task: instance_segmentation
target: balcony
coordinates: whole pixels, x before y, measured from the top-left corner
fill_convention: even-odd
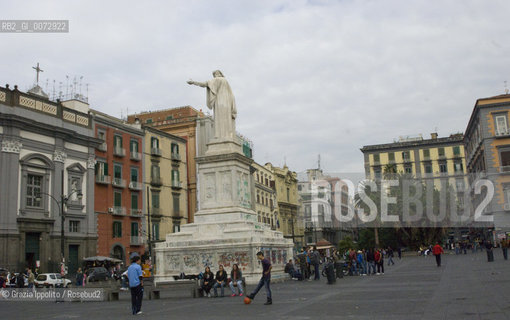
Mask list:
[[[161,157],[162,153],[161,149],[157,148],[151,148],[151,154],[152,156],[156,156]]]
[[[138,246],[143,245],[143,238],[140,236],[131,236],[130,239],[130,244],[133,246]]]
[[[126,181],[123,179],[117,178],[113,178],[112,183],[112,184],[114,187],[125,188],[126,186]]]
[[[130,159],[134,161],[141,161],[141,153],[132,151],[130,153]]]
[[[106,175],[96,175],[96,183],[101,184],[110,184],[111,180],[111,177]]]
[[[98,146],[97,149],[97,150],[105,152],[107,151],[107,146],[106,142],[104,142]]]
[[[506,137],[510,135],[510,130],[506,129],[498,129],[500,130],[496,130],[495,135],[495,137]]]
[[[151,180],[151,185],[156,186],[162,186],[163,183],[161,177],[152,177]]]
[[[176,161],[180,161],[181,159],[180,155],[177,153],[173,153],[172,151],[171,156],[171,160]]]
[[[151,208],[151,212],[150,210],[151,215],[155,216],[159,216],[163,214],[161,214],[161,210],[160,208],[152,207]]]
[[[135,181],[131,181],[129,184],[129,189],[134,190],[142,190],[143,186],[142,183]]]
[[[111,212],[113,215],[126,216],[126,208],[124,207],[113,207],[111,211]]]
[[[143,215],[142,210],[143,209],[139,209],[131,208],[130,211],[130,215],[134,217],[141,217]]]
[[[114,155],[120,157],[124,157],[126,153],[125,149],[120,147],[115,147],[113,151]]]
[[[182,187],[182,183],[178,181],[172,181],[171,187],[175,189],[181,189]]]

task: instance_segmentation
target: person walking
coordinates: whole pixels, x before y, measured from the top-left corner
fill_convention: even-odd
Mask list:
[[[439,244],[437,241],[436,243],[432,250],[434,255],[436,259],[437,268],[441,266],[441,254],[444,253],[443,249]]]
[[[493,246],[491,242],[490,241],[486,241],[485,246],[486,249],[488,262],[492,262],[494,261]]]
[[[504,259],[504,260],[508,260],[508,249],[510,240],[504,239],[501,242],[501,246]]]
[[[261,279],[260,279],[258,284],[254,291],[246,297],[252,300],[254,299],[256,295],[264,285],[266,289],[267,299],[265,305],[272,305],[272,295],[270,287],[271,273],[272,266],[269,260],[263,257],[265,256],[263,254],[260,250],[256,255],[259,260],[261,261],[263,270]]]
[[[384,263],[383,254],[382,250],[378,249],[375,249],[374,256],[375,261],[377,266],[377,271],[376,275],[384,274]]]
[[[136,255],[131,260],[132,262],[128,269],[128,277],[131,294],[132,314],[137,315],[142,314],[141,308],[142,304],[143,294],[143,274],[142,269],[140,265],[141,264],[141,260],[140,256]]]
[[[387,250],[388,262],[388,267],[390,264],[393,265],[395,264],[393,260],[394,253],[392,248],[390,247],[389,246]]]
[[[76,274],[76,286],[80,286],[79,287],[83,286],[83,273],[81,267],[79,267]]]
[[[318,251],[316,246],[314,246],[313,249],[311,256],[311,264],[313,265],[314,269],[314,280],[320,280],[320,273],[319,269],[320,261],[321,257],[319,252]]]

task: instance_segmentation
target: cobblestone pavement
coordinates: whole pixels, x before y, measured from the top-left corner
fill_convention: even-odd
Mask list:
[[[241,297],[210,298],[163,298],[159,300],[143,301],[143,315],[135,316],[130,315],[130,298],[128,293],[123,293],[119,302],[73,302],[61,303],[39,302],[0,302],[0,310],[3,319],[74,319],[78,318],[99,319],[131,319],[135,317],[157,319],[291,319],[295,320],[310,319],[510,319],[510,262],[503,260],[501,250],[495,249],[495,262],[487,263],[485,253],[461,255],[443,255],[443,267],[436,267],[434,257],[405,257],[401,260],[395,259],[396,264],[385,269],[385,275],[349,277],[339,280],[333,285],[327,285],[324,279],[320,281],[290,281],[272,284],[274,305],[265,306],[265,290],[261,290],[251,305],[244,305]],[[248,290],[252,290],[254,286],[249,286]]]

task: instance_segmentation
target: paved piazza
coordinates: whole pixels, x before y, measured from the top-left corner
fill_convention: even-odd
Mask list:
[[[396,259],[396,266],[387,267],[384,275],[376,276],[348,277],[341,279],[334,285],[326,285],[325,280],[308,282],[290,281],[272,284],[274,305],[264,307],[265,293],[263,288],[251,305],[244,305],[240,297],[210,298],[200,298],[164,297],[160,300],[144,301],[142,306],[143,314],[135,317],[130,314],[130,302],[128,293],[123,293],[119,302],[50,303],[46,302],[0,302],[0,307],[3,319],[131,319],[137,317],[151,319],[289,319],[297,320],[306,319],[510,319],[510,261],[503,261],[501,250],[495,249],[495,262],[491,263],[486,262],[486,253],[481,253],[462,255],[443,255],[443,267],[437,268],[433,257],[425,257],[408,256],[400,260]]]

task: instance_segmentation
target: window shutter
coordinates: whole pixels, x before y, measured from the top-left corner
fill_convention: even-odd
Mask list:
[[[104,175],[107,176],[108,176],[108,163],[105,162],[104,165]]]

